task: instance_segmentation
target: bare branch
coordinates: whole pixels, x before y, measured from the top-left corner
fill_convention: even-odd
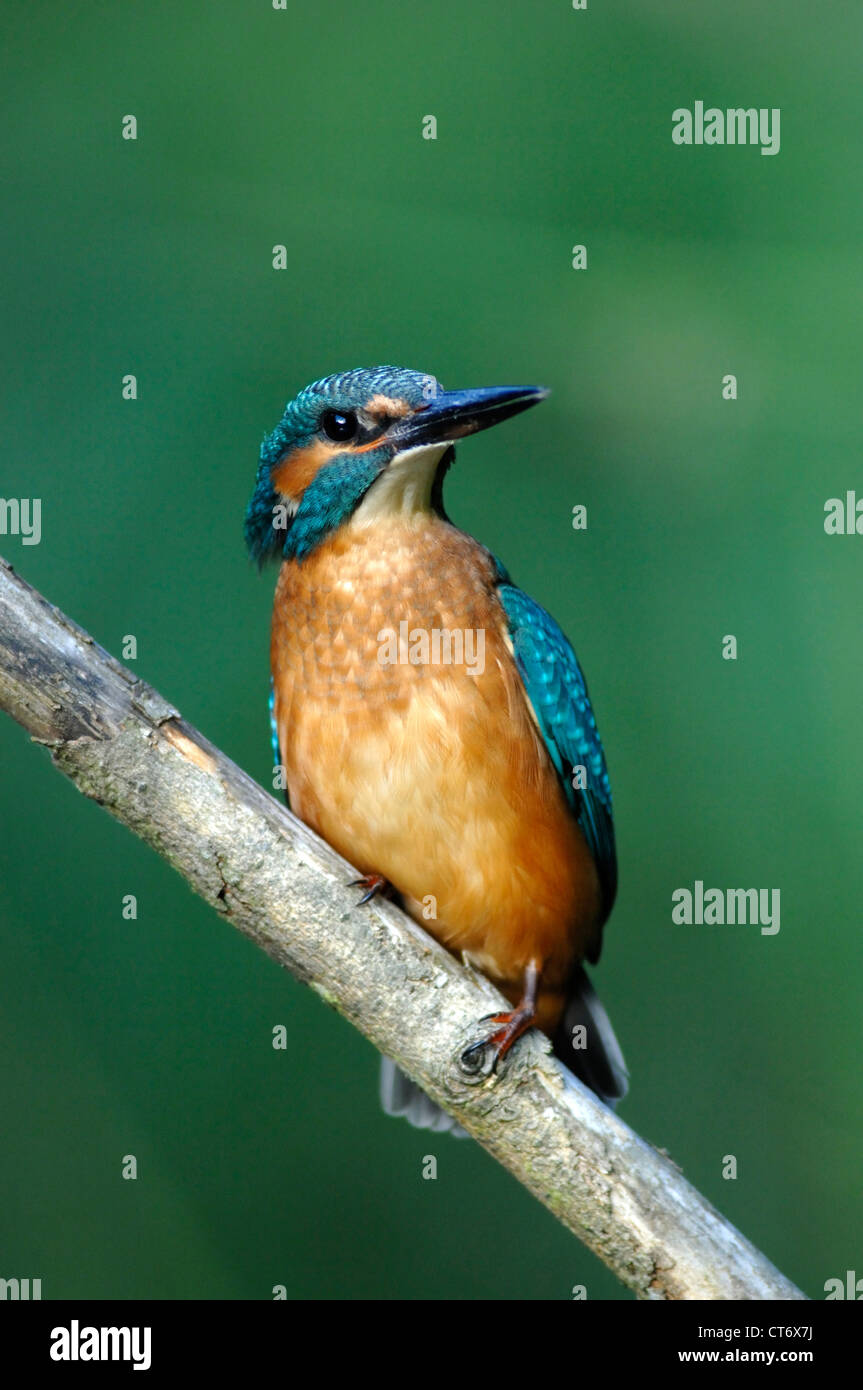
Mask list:
[[[357,875],[343,860],[184,720],[171,705],[108,654],[0,561],[0,705],[39,742],[49,745],[56,767],[166,858],[219,913],[312,988],[394,1060],[643,1299],[796,1300],[804,1297],[691,1186],[669,1160],[641,1139],[558,1064],[542,1034],[528,1033],[497,1077],[470,1077],[458,1062],[482,1016],[508,1006],[490,983],[465,968],[391,904],[375,901],[359,911],[347,881]]]

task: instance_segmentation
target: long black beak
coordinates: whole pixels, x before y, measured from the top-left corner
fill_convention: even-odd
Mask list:
[[[535,386],[502,386],[469,390],[442,392],[408,418],[396,425],[388,437],[401,450],[428,444],[451,442],[494,425],[540,402],[549,394],[547,388]]]

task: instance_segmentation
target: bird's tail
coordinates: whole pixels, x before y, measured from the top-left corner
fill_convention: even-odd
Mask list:
[[[380,1073],[380,1099],[383,1110],[387,1115],[405,1118],[412,1127],[442,1133],[447,1132],[456,1138],[468,1137],[466,1131],[448,1114],[438,1106],[387,1057],[382,1055]]]
[[[583,967],[579,965],[572,979],[568,1001],[553,1041],[554,1052],[567,1068],[571,1071],[606,1104],[613,1108],[628,1090],[628,1070],[609,1018]]]
[[[594,990],[583,967],[579,966],[571,982],[571,991],[564,1014],[553,1041],[555,1055],[603,1102],[613,1108],[628,1090],[628,1073],[622,1053],[607,1013]],[[466,1131],[450,1116],[438,1106],[388,1058],[382,1056],[380,1075],[380,1100],[385,1114],[405,1118],[412,1127],[441,1133],[448,1132],[455,1138],[467,1137]]]

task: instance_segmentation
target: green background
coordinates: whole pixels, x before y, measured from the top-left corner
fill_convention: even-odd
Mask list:
[[[857,4],[677,3],[476,3],[271,5],[268,0],[40,5],[6,0],[7,74],[3,99],[3,495],[43,498],[42,544],[0,538],[15,568],[116,654],[134,633],[138,671],[255,777],[268,782],[268,618],[275,572],[258,575],[245,557],[241,524],[261,438],[302,384],[328,372],[388,361],[437,374],[449,388],[537,380],[554,391],[542,408],[462,445],[447,490],[451,516],[501,555],[519,583],[553,611],[576,645],[589,680],[612,771],[622,885],[596,980],[629,1060],[633,1087],[620,1112],[811,1296],[861,1263],[860,1111],[861,538],[825,536],[823,503],[863,483],[860,465],[861,13]],[[577,1283],[594,1299],[631,1296],[476,1145],[421,1135],[378,1113],[373,1048],[188,892],[170,868],[63,780],[16,726],[0,721],[1,1277],[42,1277],[44,1297],[267,1298],[280,1282],[292,1297],[568,1298]],[[672,145],[671,111],[695,103],[781,108],[781,152]],[[782,928],[672,926],[671,892],[699,878],[709,886],[781,888]],[[120,399],[126,372],[139,376],[139,400]],[[138,116],[138,142],[120,139],[124,114]],[[571,269],[573,244],[588,245],[588,270]],[[438,1155],[438,1180],[421,1179],[423,1154]],[[138,1156],[138,1182],[120,1179],[126,1153]],[[720,381],[736,373],[740,399],[723,401]],[[571,529],[574,504],[588,506],[588,531]],[[272,270],[274,244],[288,246],[288,270]],[[121,918],[126,893],[138,896],[138,921]],[[726,633],[739,641],[737,662],[720,658]],[[437,116],[438,140],[420,138],[424,115]],[[288,1051],[270,1046],[277,1023],[288,1027]],[[738,1157],[737,1181],[720,1176],[726,1154]]]

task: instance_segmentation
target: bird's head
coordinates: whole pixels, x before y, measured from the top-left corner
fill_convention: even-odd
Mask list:
[[[433,376],[406,369],[382,366],[330,376],[305,387],[287,406],[278,427],[263,440],[254,492],[246,512],[245,535],[251,555],[259,561],[282,556],[303,560],[322,540],[353,518],[373,524],[386,516],[420,517],[432,509],[442,513],[442,479],[454,455],[453,442],[514,415],[543,399],[547,390],[532,386],[487,388],[445,392]]]

